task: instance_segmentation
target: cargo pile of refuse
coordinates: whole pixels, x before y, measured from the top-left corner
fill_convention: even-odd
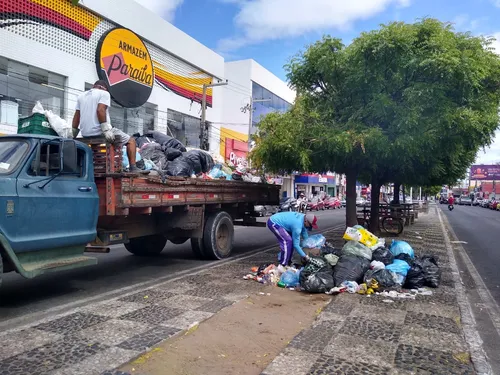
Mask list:
[[[187,148],[178,140],[174,138],[157,131],[152,131],[142,135],[138,134],[133,135],[136,141],[138,152],[136,156],[136,165],[141,169],[155,171],[165,176],[186,177],[192,177],[215,180],[233,180],[260,183],[267,183],[266,179],[256,175],[256,171],[248,171],[246,167],[239,165],[226,164],[220,155],[212,155],[208,152],[197,148]],[[125,146],[122,151],[123,153],[123,168],[128,169],[129,163]]]
[[[265,284],[273,284],[285,288],[290,288],[310,293],[318,293],[335,294],[345,292],[367,295],[378,294],[385,297],[414,299],[416,295],[429,295],[433,292],[425,287],[437,288],[440,282],[441,274],[437,258],[431,255],[416,257],[412,246],[404,241],[393,240],[388,246],[383,238],[378,238],[361,226],[355,226],[346,230],[343,237],[347,241],[341,250],[330,245],[322,234],[312,235],[301,244],[306,252],[319,254],[310,257],[309,261],[304,265],[296,264],[286,267],[268,264],[253,268],[244,278],[257,281]]]

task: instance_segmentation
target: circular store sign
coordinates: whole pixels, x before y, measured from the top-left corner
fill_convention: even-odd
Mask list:
[[[114,28],[103,35],[98,44],[96,54],[96,65],[99,78],[108,82],[110,95],[119,104],[127,108],[134,108],[139,107],[148,101],[152,91],[154,82],[154,71],[151,57],[147,48],[143,41],[136,34],[129,30],[124,28]]]

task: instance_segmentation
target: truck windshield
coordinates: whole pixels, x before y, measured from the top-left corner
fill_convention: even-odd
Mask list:
[[[18,140],[6,140],[4,141],[0,140],[0,175],[7,174],[13,172],[26,153],[29,147],[27,142]]]

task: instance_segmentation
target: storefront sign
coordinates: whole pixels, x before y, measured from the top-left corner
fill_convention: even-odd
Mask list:
[[[334,186],[335,184],[335,177],[333,176],[322,175],[312,174],[304,174],[300,175],[296,175],[295,178],[295,183],[298,184],[322,184]]]
[[[248,166],[247,158],[248,150],[248,143],[232,139],[226,138],[225,153],[226,153],[225,158],[226,160],[236,166],[240,165],[244,167]]]
[[[129,30],[124,28],[114,28],[103,35],[100,40],[97,47],[96,60],[97,71],[100,78],[108,82],[110,94],[115,101],[126,108],[134,108],[139,107],[148,101],[152,91],[154,82],[154,73],[152,60],[148,50],[144,43],[136,34]]]

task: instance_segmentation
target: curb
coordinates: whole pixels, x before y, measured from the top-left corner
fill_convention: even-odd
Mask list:
[[[483,342],[478,331],[476,321],[472,312],[472,307],[466,295],[459,271],[457,260],[453,251],[449,233],[455,234],[451,226],[443,215],[438,207],[436,207],[437,214],[444,237],[449,259],[453,261],[450,264],[455,284],[456,296],[460,310],[462,327],[466,342],[469,347],[472,363],[477,373],[481,375],[489,375],[493,374],[491,366],[488,362],[486,354],[483,348]],[[465,249],[461,246],[460,253],[465,254]],[[475,270],[474,267],[469,270]],[[473,266],[471,261],[471,266]]]

